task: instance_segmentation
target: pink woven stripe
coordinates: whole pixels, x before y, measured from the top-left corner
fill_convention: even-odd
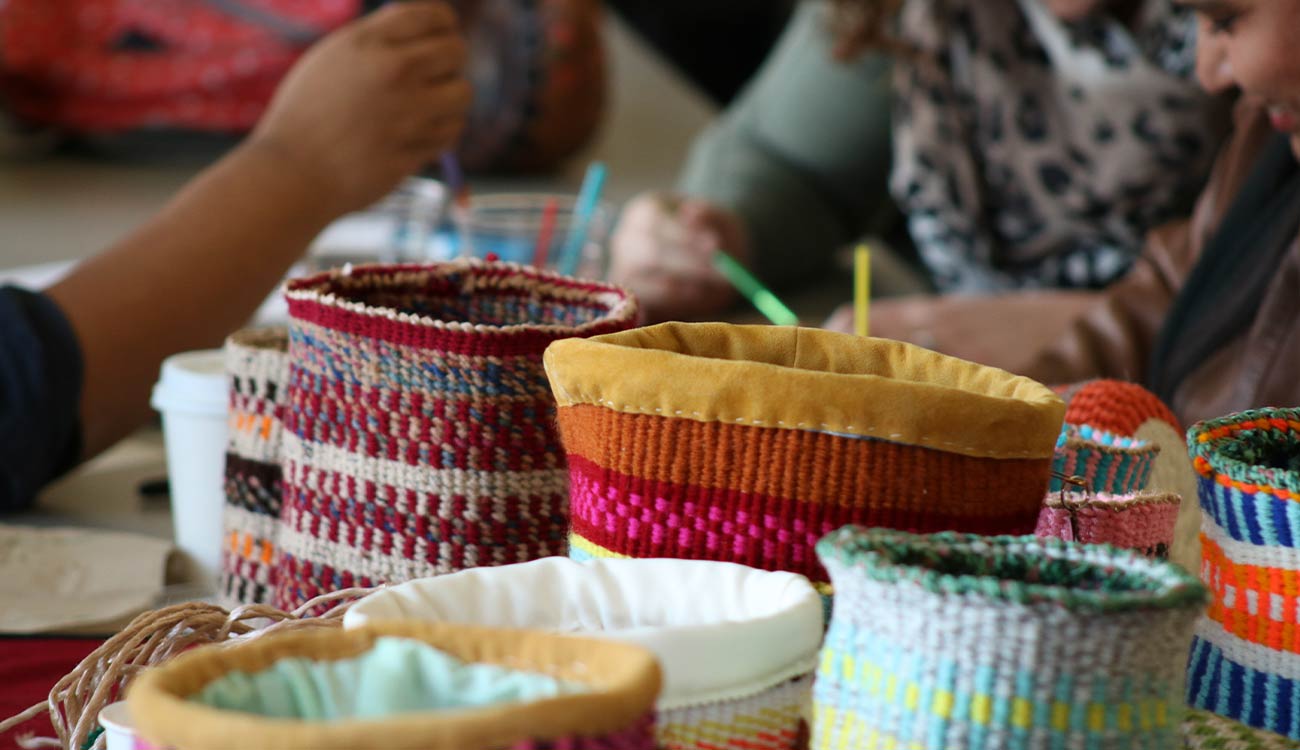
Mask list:
[[[730,561],[763,569],[795,571],[818,583],[828,579],[814,552],[815,542],[827,533],[848,524],[914,529],[969,528],[978,533],[997,533],[1016,528],[1021,516],[972,518],[933,511],[911,513],[881,504],[848,507],[720,489],[653,481],[609,471],[578,455],[569,455],[572,533],[616,554],[637,558],[660,557]]]
[[[1143,551],[1153,551],[1161,547],[1167,550],[1172,543],[1174,528],[1178,513],[1178,506],[1170,504],[1154,504],[1131,507],[1121,511],[1092,506],[1080,508],[1075,511],[1075,525],[1079,531],[1077,541],[1094,544],[1102,543]],[[1035,534],[1041,537],[1072,538],[1070,514],[1066,509],[1043,507]]]
[[[634,556],[652,556],[671,548],[677,556],[693,559],[753,560],[755,540],[762,539],[757,555],[764,563],[758,567],[780,568],[790,566],[801,568],[814,562],[812,550],[817,540],[840,525],[830,518],[810,528],[807,520],[798,517],[789,521],[790,528],[783,528],[787,521],[771,514],[755,517],[744,510],[718,503],[708,492],[700,492],[698,501],[685,501],[683,514],[672,513],[673,501],[661,496],[644,496],[634,492],[623,495],[616,487],[603,485],[596,477],[575,466],[570,475],[571,516],[576,527],[593,527],[613,536],[625,530],[628,541],[638,552],[616,550]],[[775,529],[775,534],[768,534],[765,529]]]

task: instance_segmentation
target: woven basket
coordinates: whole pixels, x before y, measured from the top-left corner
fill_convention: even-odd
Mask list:
[[[1202,510],[1202,577],[1212,591],[1212,602],[1199,626],[1189,665],[1188,702],[1192,705],[1300,741],[1300,627],[1296,627],[1300,605],[1300,409],[1270,409],[1239,413],[1193,426],[1187,434],[1194,464],[1201,476],[1200,499]]]
[[[320,630],[269,636],[252,642],[197,648],[139,676],[128,692],[129,709],[141,735],[156,744],[180,750],[353,750],[403,748],[436,750],[655,750],[653,705],[659,689],[659,670],[650,652],[628,644],[524,631],[413,623],[385,623],[357,630]],[[400,713],[380,719],[307,720],[302,718],[267,718],[259,714],[221,710],[191,699],[211,683],[231,673],[255,674],[283,660],[331,661],[355,658],[368,651],[381,636],[418,640],[467,663],[491,664],[519,671],[544,674],[584,686],[587,690],[533,701],[518,701],[481,706]]]
[[[224,606],[269,602],[273,591],[273,573],[278,553],[275,534],[282,503],[282,476],[280,459],[283,437],[283,404],[288,375],[288,334],[285,328],[245,329],[230,336],[225,343],[226,372],[230,382],[229,439],[225,465],[225,497],[223,545],[218,597]]]
[[[1051,539],[943,534],[921,536],[888,530],[847,527],[827,536],[816,547],[835,584],[836,602],[814,689],[813,748],[949,750],[953,748],[1084,748],[1174,750],[1181,742],[1183,659],[1205,597],[1204,587],[1179,567],[1111,547],[1077,545]]]
[[[1147,443],[1161,449],[1154,458],[1145,484],[1139,488],[1174,493],[1182,499],[1168,559],[1193,572],[1200,570],[1199,532],[1200,528],[1200,508],[1193,500],[1197,492],[1197,477],[1186,449],[1185,431],[1171,410],[1154,394],[1135,383],[1113,380],[1094,380],[1053,388],[1066,402],[1065,424],[1083,426]]]
[[[801,750],[807,737],[801,725],[811,700],[812,677],[823,632],[821,600],[805,578],[793,574],[761,571],[729,563],[676,560],[600,560],[578,563],[561,557],[516,565],[477,569],[410,582],[379,591],[355,604],[343,621],[346,628],[406,618],[597,635],[642,645],[655,652],[664,671],[664,689],[658,704],[658,740],[662,750],[741,748],[748,750]]]
[[[1064,408],[1060,400],[1039,383],[897,342],[798,328],[671,323],[587,340],[557,341],[546,353],[547,372],[559,403],[559,425],[569,461],[572,492],[572,557],[667,557],[732,561],[763,569],[800,572],[825,591],[827,579],[812,548],[818,538],[846,522],[924,531],[952,529],[983,533],[1031,533],[1036,523]]]
[[[1064,484],[1062,477],[1076,477],[1083,480],[1083,487],[1089,491],[1098,493],[1121,494],[1131,493],[1146,488],[1154,461],[1160,448],[1147,442],[1082,425],[1067,424],[1058,439],[1049,492],[1060,492]]]
[[[1150,557],[1166,559],[1173,541],[1181,500],[1177,494],[1160,492],[1142,492],[1120,495],[1068,492],[1048,494],[1039,517],[1035,535],[1093,544],[1107,544],[1138,551]]]
[[[406,580],[478,566],[513,563],[565,552],[568,511],[566,469],[554,422],[554,405],[541,364],[542,351],[555,339],[620,331],[635,323],[635,303],[618,287],[575,280],[512,264],[460,261],[427,266],[370,266],[331,272],[289,282],[286,293],[291,317],[289,354],[291,363],[284,452],[285,496],[279,535],[282,552],[277,569],[276,605],[285,610],[328,590]]]

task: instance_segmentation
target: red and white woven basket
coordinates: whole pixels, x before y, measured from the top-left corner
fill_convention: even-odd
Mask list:
[[[567,477],[564,456],[554,425],[555,406],[542,366],[541,352],[555,339],[608,333],[632,327],[636,317],[635,302],[620,288],[560,276],[513,264],[458,261],[426,266],[368,266],[325,273],[289,282],[286,293],[290,312],[290,374],[285,413],[284,486],[275,604],[288,609],[330,590],[405,580],[479,566],[520,562],[565,552],[568,521]]]

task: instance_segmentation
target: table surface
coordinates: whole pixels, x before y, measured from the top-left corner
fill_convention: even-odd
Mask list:
[[[63,157],[0,167],[0,268],[76,260],[98,251],[147,218],[196,171],[194,167],[122,164]],[[544,178],[482,180],[475,183],[475,191],[560,190],[575,192],[589,161],[597,158],[608,164],[607,196],[619,202],[644,189],[671,185],[692,138],[716,115],[716,108],[612,15],[606,25],[611,76],[607,117],[593,143],[558,174]],[[9,522],[45,525],[75,525],[137,532],[171,538],[170,514],[165,499],[147,499],[137,491],[142,482],[166,476],[161,437],[157,428],[147,428],[48,488],[34,511],[5,519]]]

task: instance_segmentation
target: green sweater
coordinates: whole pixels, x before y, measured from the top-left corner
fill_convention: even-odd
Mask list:
[[[831,20],[823,2],[803,2],[762,69],[720,119],[697,139],[679,182],[680,192],[711,201],[739,214],[749,231],[758,275],[776,287],[788,286],[823,276],[830,270],[833,252],[868,230],[879,230],[895,212],[887,190],[891,157],[889,59],[871,54],[843,64],[832,58]]]

